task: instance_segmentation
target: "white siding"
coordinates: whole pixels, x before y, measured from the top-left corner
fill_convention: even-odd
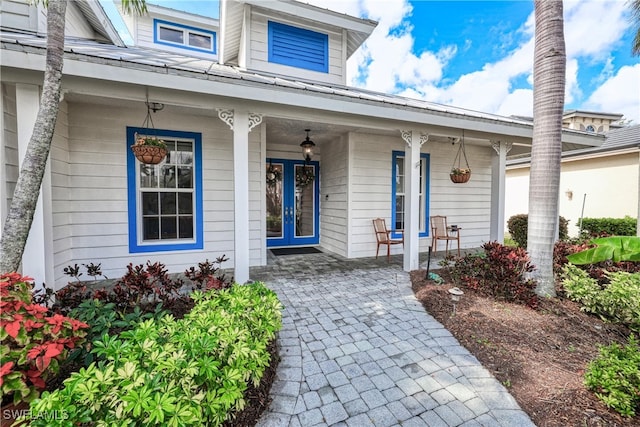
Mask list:
[[[471,248],[478,247],[489,239],[490,197],[492,148],[486,147],[467,146],[467,153],[472,171],[472,178],[467,184],[455,184],[450,181],[449,174],[457,148],[449,144],[428,142],[422,148],[421,153],[430,153],[429,215],[447,215],[449,223],[461,226],[461,248]],[[372,219],[378,217],[385,218],[390,227],[392,196],[391,174],[392,162],[392,150],[405,151],[405,144],[400,137],[359,134],[351,134],[352,150],[353,154],[350,169],[351,227],[351,241],[349,245],[349,257],[364,257],[375,256],[376,240],[373,232]],[[420,252],[427,251],[431,241],[431,236],[420,238]],[[402,254],[402,247],[392,247],[392,254]]]
[[[54,213],[60,224],[69,216],[70,234],[73,238],[71,264],[102,263],[102,270],[109,277],[116,278],[122,276],[128,263],[141,264],[148,260],[164,262],[170,272],[180,272],[206,259],[213,260],[224,253],[230,260],[222,266],[230,269],[233,265],[234,250],[233,233],[234,222],[233,201],[233,169],[232,134],[227,125],[215,117],[175,114],[167,107],[153,117],[158,128],[202,133],[203,175],[203,204],[204,250],[199,250],[129,254],[128,243],[127,181],[126,174],[126,126],[140,126],[145,113],[143,104],[134,109],[77,103],[69,105],[69,163],[68,202],[56,198]],[[260,200],[263,189],[263,180],[259,170],[262,160],[260,154],[260,127],[250,132],[250,237],[251,265],[259,264],[261,260],[260,251],[263,240],[262,220]],[[56,162],[54,172],[59,180],[64,173],[64,164]]]
[[[282,16],[268,16],[253,9],[251,14],[252,18],[251,24],[249,57],[247,61],[247,68],[255,70],[262,71],[333,84],[344,84],[346,71],[343,62],[343,35],[341,30],[337,31],[329,26],[318,24],[311,26],[304,25],[299,22],[294,22]],[[328,35],[329,51],[329,66],[328,73],[319,72],[268,62],[268,24],[269,20],[318,32]]]
[[[27,0],[3,0],[0,3],[0,21],[3,27],[21,29],[31,31],[38,31],[37,20],[37,7],[29,4],[31,3]]]
[[[91,39],[95,39],[96,35],[92,27],[76,4],[72,1],[67,4],[65,34],[67,36]]]
[[[451,182],[449,175],[458,146],[445,143],[439,144],[428,142],[423,146],[422,151],[431,153],[430,202],[430,215],[446,215],[449,224],[455,224],[462,228],[460,232],[461,240],[461,248],[477,248],[490,239],[491,194],[491,158],[496,155],[493,148],[470,145],[466,145],[466,153],[472,173],[470,180],[464,184],[456,184]],[[421,250],[425,250],[431,243],[431,238],[421,240]],[[441,241],[438,250],[443,250],[444,246]]]
[[[72,190],[69,185],[69,147],[68,104],[64,100],[60,105],[50,154],[51,176],[51,194],[53,211],[52,222],[55,284],[58,289],[71,278],[63,275],[63,269],[67,266],[72,264],[73,242],[72,227],[70,221],[69,195]]]
[[[4,188],[0,189],[0,196],[4,199],[2,203],[8,208],[10,204],[17,180],[19,172],[19,164],[17,134],[17,127],[15,86],[11,86],[6,84],[2,84],[2,93],[3,117],[2,142],[0,145],[3,151],[3,160],[2,171],[4,180],[0,179],[4,184]],[[3,225],[7,212],[3,211],[1,220]]]
[[[348,220],[348,145],[346,139],[323,144],[324,154],[321,169],[320,219],[321,223],[320,227],[321,233],[320,239],[321,247],[343,256],[347,257],[348,232],[347,228]]]

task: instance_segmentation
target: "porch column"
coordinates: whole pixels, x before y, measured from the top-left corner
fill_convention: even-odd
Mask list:
[[[54,286],[53,251],[52,204],[50,160],[47,160],[46,166],[33,219],[22,258],[22,273],[34,278],[34,283],[38,286],[43,283]],[[31,138],[39,109],[40,88],[36,85],[22,84],[16,84],[16,112],[19,167],[22,167],[28,144]]]
[[[249,199],[249,155],[248,150],[249,142],[248,133],[262,121],[262,116],[244,111],[230,110],[218,110],[218,116],[233,130],[233,159],[234,193],[234,277],[236,282],[242,284],[249,280],[250,248]]]
[[[506,181],[505,177],[506,167],[506,156],[512,147],[512,143],[497,141],[491,141],[492,147],[498,155],[492,157],[491,205],[490,234],[490,240],[504,243],[505,207],[505,191]]]
[[[405,180],[404,184],[405,196],[404,240],[403,267],[405,271],[415,270],[419,268],[419,248],[420,208],[419,204],[420,180],[420,153],[421,147],[428,139],[428,135],[424,135],[414,131],[408,131],[402,130],[402,139],[406,142],[404,163],[405,173]]]

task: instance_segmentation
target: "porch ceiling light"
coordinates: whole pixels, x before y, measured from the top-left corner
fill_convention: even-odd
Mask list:
[[[310,129],[304,129],[307,134],[306,138],[300,145],[302,149],[303,158],[304,158],[307,163],[311,161],[313,154],[313,147],[315,147],[315,143],[309,139],[309,135]]]

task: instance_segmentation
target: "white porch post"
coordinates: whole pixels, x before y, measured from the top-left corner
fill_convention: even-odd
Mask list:
[[[506,159],[507,153],[511,150],[512,144],[499,141],[491,141],[492,147],[498,155],[492,157],[491,205],[490,234],[490,240],[504,243],[505,206],[505,194],[506,180],[505,176],[506,170]]]
[[[250,249],[249,216],[249,155],[248,151],[249,143],[248,133],[261,122],[262,116],[243,111],[231,110],[218,110],[219,118],[229,125],[233,132],[233,148],[234,168],[233,172],[234,180],[234,278],[237,283],[246,283],[249,279]]]
[[[51,181],[50,172],[50,159],[47,163],[33,220],[22,259],[22,273],[34,278],[36,286],[43,282],[53,287],[55,278],[53,268],[53,245]],[[17,133],[18,146],[19,166],[22,167],[23,162],[27,147],[31,137],[39,108],[40,89],[38,85],[16,84],[16,93]]]
[[[419,204],[420,182],[420,150],[423,143],[428,139],[428,135],[421,135],[417,132],[413,131],[401,131],[402,137],[406,144],[404,164],[405,172],[405,178],[404,187],[405,193],[404,244],[403,267],[405,271],[415,270],[419,268],[419,234],[420,208]]]

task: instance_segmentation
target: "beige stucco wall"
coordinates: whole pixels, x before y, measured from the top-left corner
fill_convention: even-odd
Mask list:
[[[626,216],[638,217],[638,204],[640,160],[638,151],[624,154],[612,155],[594,158],[584,158],[576,160],[566,160],[562,162],[559,202],[560,215],[569,220],[569,236],[578,236],[578,222],[581,216],[584,202],[584,217],[597,218],[601,217],[622,218]],[[505,222],[514,214],[528,213],[529,166],[509,168],[506,173],[506,189]]]

